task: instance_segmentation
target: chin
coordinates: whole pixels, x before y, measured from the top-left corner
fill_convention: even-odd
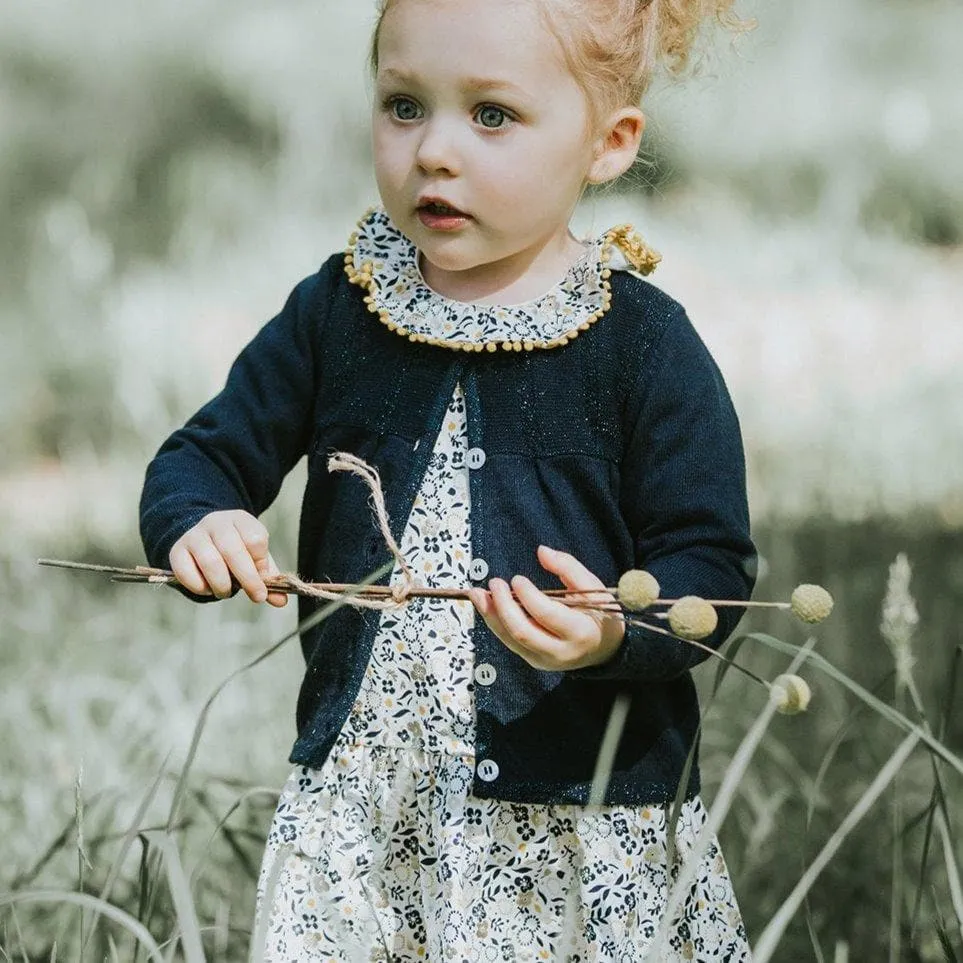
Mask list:
[[[459,243],[460,239],[456,237],[438,238],[429,232],[423,230],[417,233],[411,239],[422,255],[434,268],[447,272],[458,272],[470,270],[484,264],[488,263],[491,259],[477,253],[466,251],[464,245]]]

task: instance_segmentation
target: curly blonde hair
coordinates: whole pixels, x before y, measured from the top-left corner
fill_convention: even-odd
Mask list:
[[[680,75],[688,66],[699,29],[705,21],[712,19],[733,30],[746,30],[753,22],[742,20],[731,12],[734,0],[533,0],[560,43],[571,73],[584,89],[596,121],[621,107],[639,105],[655,73],[661,68],[671,75]],[[376,73],[378,64],[378,36],[386,10],[394,0],[378,0],[378,17],[372,40],[370,59],[372,70]]]

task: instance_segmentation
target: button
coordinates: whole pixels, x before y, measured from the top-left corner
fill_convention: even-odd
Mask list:
[[[478,581],[485,579],[489,573],[489,565],[483,558],[475,558],[471,563],[469,571],[470,576],[473,580]]]
[[[468,468],[477,470],[484,466],[487,456],[483,449],[479,448],[471,448],[467,454]]]
[[[493,760],[487,759],[481,762],[477,768],[477,773],[480,779],[486,782],[492,782],[498,778],[499,772],[499,767]]]
[[[493,684],[497,677],[496,669],[490,663],[481,663],[475,668],[474,677],[475,681],[480,685],[485,686],[489,686]]]

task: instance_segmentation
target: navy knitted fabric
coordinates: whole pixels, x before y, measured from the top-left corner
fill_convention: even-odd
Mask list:
[[[148,468],[141,506],[141,530],[149,562],[165,567],[174,541],[210,511],[241,508],[258,515],[272,502],[286,473],[306,454],[309,472],[300,525],[298,570],[304,578],[354,583],[390,559],[372,518],[367,489],[356,477],[326,471],[327,456],[336,449],[351,452],[379,469],[395,537],[399,542],[454,387],[460,381],[466,396],[468,444],[487,453],[483,467],[470,473],[472,556],[488,562],[488,579],[523,574],[543,589],[559,586],[536,562],[539,543],[574,554],[609,586],[632,567],[645,567],[659,580],[664,598],[695,594],[714,599],[748,599],[756,559],[749,534],[744,460],[738,422],[719,370],[680,306],[656,287],[625,272],[612,274],[612,308],[591,329],[564,347],[526,352],[468,353],[407,341],[376,321],[335,257],[295,289],[281,313],[264,327],[233,365],[225,389],[168,439]],[[498,683],[476,689],[476,752],[500,766],[496,781],[475,781],[475,795],[539,803],[586,802],[596,757],[614,698],[621,692],[631,696],[630,710],[606,798],[613,803],[657,802],[673,798],[698,724],[698,703],[689,670],[705,656],[694,647],[633,626],[616,656],[603,666],[566,673],[537,671],[507,649],[478,618],[473,632],[476,660],[496,667]],[[320,768],[358,693],[377,627],[378,614],[344,607],[301,637],[307,667],[297,706],[297,732],[290,761]],[[708,644],[717,646],[730,634],[742,611],[728,606]],[[299,615],[307,617],[319,603],[300,599]],[[698,767],[694,768],[687,795],[699,790]]]

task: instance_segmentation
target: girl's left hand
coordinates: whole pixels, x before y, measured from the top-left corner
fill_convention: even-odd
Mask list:
[[[625,624],[619,613],[607,613],[575,609],[544,593],[524,576],[514,576],[510,587],[503,579],[491,579],[488,593],[482,589],[471,589],[469,593],[472,601],[494,634],[510,649],[535,668],[548,671],[569,671],[607,662],[616,653],[624,638]],[[602,582],[572,555],[540,545],[537,558],[544,569],[557,575],[568,589],[594,592],[585,600],[593,605],[615,601]]]

